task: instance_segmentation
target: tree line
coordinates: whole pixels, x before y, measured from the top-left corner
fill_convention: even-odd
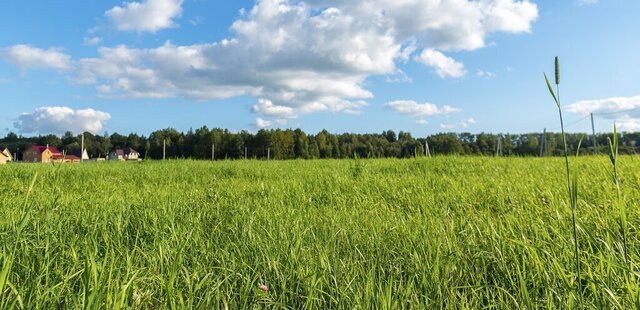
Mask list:
[[[324,130],[316,134],[308,134],[300,129],[280,129],[260,130],[255,133],[245,131],[235,132],[218,128],[210,129],[205,126],[198,129],[181,132],[170,128],[155,131],[148,136],[135,134],[123,135],[117,133],[98,135],[84,133],[85,148],[92,158],[104,157],[115,148],[131,147],[139,152],[144,159],[176,158],[211,159],[213,154],[216,159],[238,159],[246,157],[262,159],[266,158],[279,159],[354,158],[405,158],[425,155],[425,148],[428,143],[431,155],[470,155],[493,156],[499,153],[504,156],[562,156],[563,143],[561,133],[496,134],[484,133],[475,134],[467,133],[439,133],[423,138],[415,138],[408,132],[388,130],[378,134],[356,134],[350,133],[334,134]],[[72,152],[81,148],[81,136],[68,132],[61,136],[51,134],[31,137],[23,137],[11,132],[0,140],[0,147],[7,147],[21,159],[23,151],[33,144],[54,146],[61,150]],[[566,134],[570,152],[574,153],[582,138],[581,154],[607,153],[607,139],[611,134],[597,134],[594,141],[592,135],[576,134]],[[640,133],[619,134],[621,153],[636,153],[640,140]]]

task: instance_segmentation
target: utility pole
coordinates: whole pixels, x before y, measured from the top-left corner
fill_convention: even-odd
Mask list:
[[[244,158],[246,161],[247,157],[247,147],[245,147],[244,150]]]
[[[496,148],[496,157],[498,157],[502,155],[501,138],[502,137],[498,137],[497,139]]]
[[[598,149],[597,138],[595,132],[594,122],[593,113],[590,113],[592,129],[593,139],[594,148],[595,154],[597,154],[599,153]]]
[[[215,159],[215,144],[212,144],[212,151],[211,160],[214,161]]]
[[[80,154],[81,160],[79,161],[83,162],[84,158],[84,132],[82,133],[81,144],[81,152]]]
[[[269,162],[270,158],[270,148],[268,148],[267,151],[267,159]]]
[[[425,156],[427,157],[431,157],[431,153],[429,147],[427,139],[425,139]]]
[[[543,131],[542,137],[540,145],[540,157],[544,157],[542,156],[546,155],[546,128],[544,128]]]
[[[163,160],[167,159],[166,158],[166,139],[163,139]]]

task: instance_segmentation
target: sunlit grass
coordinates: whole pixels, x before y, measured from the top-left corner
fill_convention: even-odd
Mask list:
[[[563,158],[490,158],[436,157],[428,159],[397,160],[239,161],[213,162],[179,161],[112,164],[106,163],[58,166],[19,164],[0,167],[2,204],[0,211],[0,309],[105,308],[176,308],[235,309],[255,307],[368,309],[431,308],[566,308],[574,305],[573,239],[570,208],[565,207],[566,193]],[[571,167],[581,172],[578,229],[584,288],[582,294],[584,306],[594,308],[640,307],[638,283],[626,280],[628,270],[621,259],[624,244],[615,202],[616,190],[611,184],[611,165],[605,157],[576,158]],[[630,272],[638,278],[639,235],[640,163],[635,157],[620,156],[617,163],[622,203],[627,206],[627,237]],[[25,200],[35,173],[37,177],[26,204]]]

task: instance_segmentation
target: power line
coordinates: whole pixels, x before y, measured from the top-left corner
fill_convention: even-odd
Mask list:
[[[573,126],[585,120],[591,116],[589,115],[587,115],[577,120],[572,122],[565,125],[564,124],[565,129]],[[551,131],[561,129],[561,128],[562,127],[558,126],[556,127],[546,128]]]

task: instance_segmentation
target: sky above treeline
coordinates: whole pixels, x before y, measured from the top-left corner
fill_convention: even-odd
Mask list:
[[[476,132],[517,133],[559,130],[557,111],[544,83],[543,72],[553,75],[553,58],[559,55],[561,64],[560,92],[568,132],[591,132],[589,113],[593,113],[597,132],[612,131],[614,120],[623,131],[640,131],[640,28],[638,24],[640,0],[529,0],[378,0],[364,1],[342,0],[268,0],[246,1],[175,0],[103,1],[69,0],[63,4],[56,1],[12,0],[0,4],[0,137],[9,132],[27,135],[88,131],[98,134],[109,132],[148,134],[157,129],[172,127],[182,131],[203,126],[253,131],[265,128],[300,128],[310,133],[326,129],[332,132],[377,133],[387,129],[410,132],[419,137],[441,132]]]

